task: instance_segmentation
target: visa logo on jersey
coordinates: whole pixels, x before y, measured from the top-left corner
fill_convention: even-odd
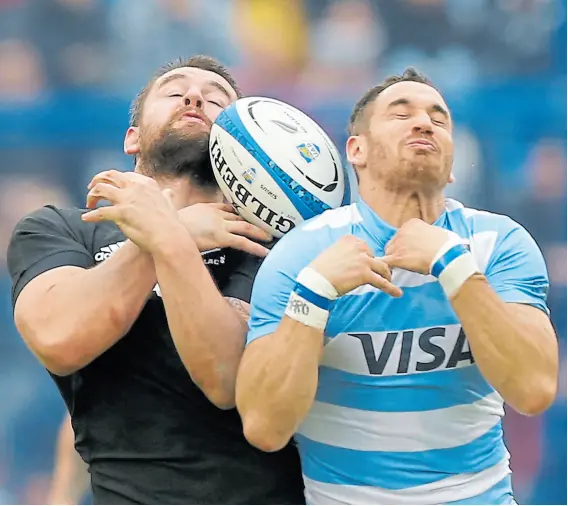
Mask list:
[[[322,361],[322,365],[361,375],[373,375],[387,376],[422,373],[438,370],[469,366],[475,362],[464,332],[460,325],[452,325],[399,331],[343,333],[330,340],[326,347]]]

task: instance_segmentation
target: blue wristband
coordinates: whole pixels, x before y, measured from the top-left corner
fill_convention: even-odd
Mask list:
[[[328,311],[333,301],[322,296],[314,292],[302,284],[297,281],[294,290],[295,293],[314,305],[324,310]]]
[[[447,266],[457,258],[469,252],[469,249],[463,244],[457,244],[452,247],[437,260],[433,266],[431,272],[437,279]]]

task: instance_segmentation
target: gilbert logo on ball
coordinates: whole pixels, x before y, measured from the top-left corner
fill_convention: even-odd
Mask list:
[[[303,112],[283,102],[268,98],[256,97],[241,98],[222,112],[213,126],[210,138],[210,155],[215,177],[224,195],[244,219],[262,228],[276,237],[280,237],[301,222],[324,212],[350,203],[349,181],[336,147],[320,126]]]

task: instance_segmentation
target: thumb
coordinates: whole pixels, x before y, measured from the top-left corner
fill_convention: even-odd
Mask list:
[[[177,210],[177,208],[175,204],[175,193],[170,189],[166,189],[162,191],[162,193],[168,203],[172,208]]]

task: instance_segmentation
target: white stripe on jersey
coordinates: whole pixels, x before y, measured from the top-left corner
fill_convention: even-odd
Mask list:
[[[363,220],[362,216],[361,216],[356,204],[352,204],[350,205],[327,211],[309,221],[303,224],[303,229],[309,231],[321,229],[325,227],[329,227],[335,229],[344,227],[348,225],[362,222]]]
[[[491,231],[484,231],[472,235],[469,241],[470,248],[476,260],[476,264],[484,273],[494,249],[498,236],[497,232]],[[418,287],[428,283],[438,282],[434,276],[430,275],[424,275],[396,268],[392,271],[392,283],[401,288]],[[363,285],[345,294],[351,296],[362,295],[366,293],[377,292],[380,291],[371,285]]]
[[[474,403],[427,411],[403,412],[379,412],[342,407],[316,401],[312,407],[307,417],[297,430],[299,434],[317,442],[332,446],[362,451],[413,452],[450,448],[467,444],[485,434],[498,423],[503,413],[502,398],[495,392]]]
[[[508,457],[497,464],[477,473],[453,475],[438,481],[424,485],[394,491],[378,487],[360,486],[352,486],[324,483],[304,477],[306,488],[306,500],[308,504],[340,505],[345,504],[375,505],[380,504],[420,505],[441,504],[459,500],[465,497],[474,497],[488,490],[504,478],[510,473]],[[467,491],[465,495],[462,491]]]

